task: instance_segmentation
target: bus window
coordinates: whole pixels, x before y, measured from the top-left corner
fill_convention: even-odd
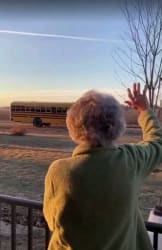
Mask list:
[[[30,107],[26,107],[26,112],[30,112]]]
[[[67,108],[62,108],[62,113],[65,114],[67,113]]]
[[[15,106],[12,106],[11,109],[11,111],[15,111],[16,110]]]
[[[62,108],[61,107],[57,107],[57,113],[59,113],[60,114],[62,110]]]
[[[35,107],[31,107],[31,112],[34,112],[35,111]]]
[[[20,106],[16,106],[15,109],[15,111],[20,111],[21,110]]]
[[[51,113],[51,108],[47,107],[46,110],[46,112]]]
[[[41,107],[41,112],[45,112],[45,107]]]
[[[25,111],[25,106],[21,106],[21,111]]]
[[[40,108],[38,107],[36,107],[35,111],[38,112],[40,112]]]
[[[52,107],[52,113],[56,113],[56,107]]]

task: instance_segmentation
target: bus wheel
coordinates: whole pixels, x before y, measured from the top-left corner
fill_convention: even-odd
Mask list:
[[[33,119],[33,126],[38,127],[42,127],[43,123],[42,125],[42,121],[41,118],[37,117]]]

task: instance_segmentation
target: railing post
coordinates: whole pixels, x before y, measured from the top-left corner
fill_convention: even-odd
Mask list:
[[[50,232],[47,224],[45,224],[45,246],[47,250],[48,246],[51,234]]]
[[[33,248],[33,217],[32,208],[28,208],[28,250],[32,250]]]
[[[154,250],[158,250],[158,233],[156,232],[154,232],[153,237],[153,246]]]
[[[17,205],[13,204],[11,206],[11,248],[12,250],[16,250],[16,206]]]

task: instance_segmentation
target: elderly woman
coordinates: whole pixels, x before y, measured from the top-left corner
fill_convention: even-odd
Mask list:
[[[119,103],[112,96],[93,91],[89,91],[84,95],[72,106],[67,115],[67,126],[70,136],[78,145],[74,150],[71,157],[55,161],[50,167],[46,176],[45,183],[44,206],[44,214],[50,229],[53,233],[49,245],[49,250],[150,250],[152,249],[139,208],[138,201],[141,186],[147,175],[157,166],[162,162],[162,130],[158,121],[153,111],[149,110],[145,90],[141,95],[140,84],[134,84],[132,91],[128,88],[128,95],[129,99],[127,103],[139,111],[139,123],[143,132],[143,141],[137,144],[116,145],[115,141],[123,132],[125,128],[125,122],[123,112]]]

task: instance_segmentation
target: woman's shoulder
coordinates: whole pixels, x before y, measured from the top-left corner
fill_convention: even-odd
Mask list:
[[[58,159],[52,162],[49,167],[48,172],[48,173],[53,174],[61,170],[63,171],[63,170],[67,169],[68,166],[72,159],[72,157],[66,157],[68,158],[64,158]]]

